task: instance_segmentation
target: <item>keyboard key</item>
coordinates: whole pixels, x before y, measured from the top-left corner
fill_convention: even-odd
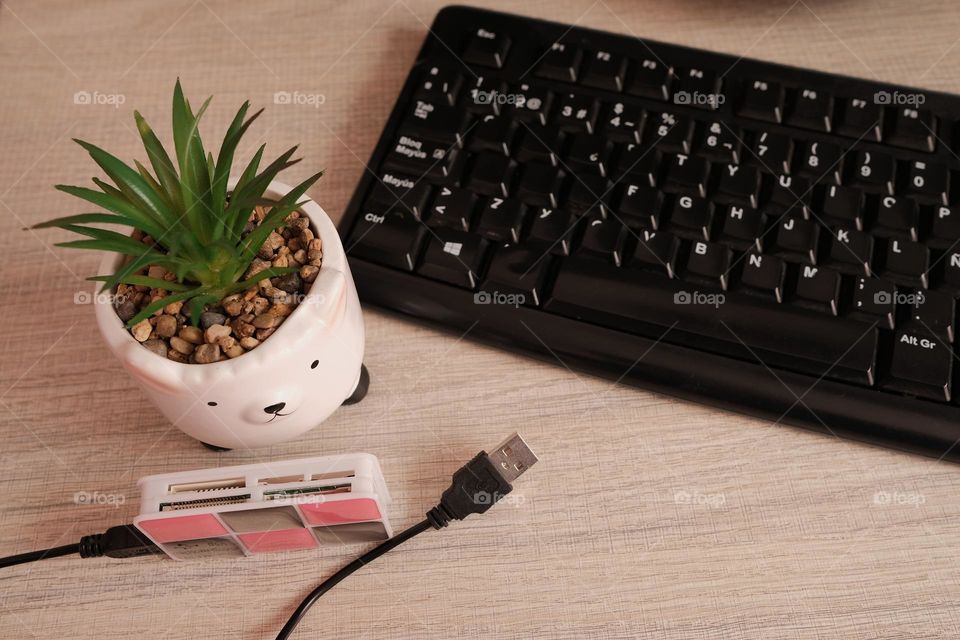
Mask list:
[[[737,204],[754,208],[758,206],[758,201],[761,184],[761,175],[756,168],[749,166],[742,166],[735,164],[725,164],[723,165],[714,165],[713,172],[718,178],[715,189],[714,201],[723,204]]]
[[[905,193],[921,202],[945,205],[949,204],[950,182],[950,172],[946,166],[930,163],[926,161],[913,161],[908,164]]]
[[[486,243],[478,236],[464,232],[450,229],[438,229],[431,236],[418,271],[421,275],[473,290],[477,284],[479,268],[483,260]]]
[[[691,149],[691,145],[694,132],[694,126],[693,122],[685,118],[677,116],[671,113],[664,112],[650,117],[650,129],[646,138],[649,142],[656,145],[659,150],[667,152],[689,154]]]
[[[872,236],[862,231],[840,228],[836,228],[833,233],[829,257],[831,266],[838,271],[854,275],[870,275],[873,257],[874,240]]]
[[[871,277],[858,277],[854,285],[854,295],[851,313],[868,321],[878,323],[882,328],[890,329],[894,327],[896,307],[897,289],[895,284],[891,281],[870,276]]]
[[[423,74],[414,94],[417,99],[433,104],[444,103],[451,106],[455,104],[463,81],[460,73],[447,67],[435,66],[430,66]]]
[[[538,306],[542,303],[542,290],[551,261],[549,252],[540,247],[522,247],[510,244],[503,244],[496,248],[490,262],[486,277],[480,289],[486,293],[519,294],[524,296],[522,303]]]
[[[769,184],[765,209],[779,213],[789,212],[794,214],[801,215],[805,218],[809,217],[813,199],[813,190],[808,180],[801,177],[783,174],[773,177]]]
[[[550,251],[565,255],[570,253],[573,238],[579,218],[565,210],[553,208],[541,208],[533,212],[532,220],[528,234],[528,239],[536,243],[541,243],[548,247]]]
[[[714,206],[712,202],[701,197],[682,196],[675,198],[668,225],[668,230],[676,236],[691,240],[710,240],[713,226]]]
[[[713,160],[735,164],[739,164],[742,135],[741,131],[717,120],[708,125],[705,131],[699,148],[701,155]]]
[[[943,283],[945,287],[955,292],[960,291],[960,251],[948,251],[940,258],[943,265]]]
[[[794,152],[794,142],[788,137],[763,131],[756,135],[755,134],[750,161],[758,165],[768,172],[790,174]]]
[[[754,208],[730,205],[726,210],[722,220],[722,231],[720,235],[721,240],[736,249],[743,251],[753,248],[762,249],[762,238],[766,225],[766,219],[762,212]]]
[[[589,56],[584,74],[581,82],[587,86],[618,92],[622,90],[627,67],[627,59],[621,55],[601,50],[593,53]]]
[[[931,245],[937,245],[941,248],[952,248],[954,243],[960,239],[960,210],[950,206],[938,206],[927,209],[926,219],[932,219],[931,232],[929,240]]]
[[[364,208],[361,212],[345,246],[349,255],[359,257],[394,268],[410,271],[414,269],[421,244],[427,229],[410,213],[397,209],[384,212],[375,208]]]
[[[693,241],[691,245],[683,276],[685,280],[702,283],[711,286],[726,290],[729,284],[729,274],[732,258],[732,252],[727,246],[717,243],[702,241]]]
[[[769,297],[779,302],[783,301],[784,288],[786,273],[786,263],[776,256],[764,255],[754,251],[747,254],[744,259],[740,282],[745,291]]]
[[[476,196],[470,191],[461,188],[442,186],[430,208],[429,206],[427,222],[432,227],[439,226],[466,231],[470,229],[477,200]]]
[[[554,124],[562,129],[567,131],[593,133],[596,121],[598,109],[598,102],[590,96],[571,94],[562,95],[558,100],[558,110],[554,117]]]
[[[627,222],[628,226],[650,229],[657,229],[663,200],[662,194],[651,186],[641,183],[624,182],[622,186],[622,193],[618,205],[615,210],[618,216],[623,216],[628,218]]]
[[[928,273],[929,267],[929,251],[927,247],[919,243],[898,238],[889,239],[887,250],[884,275],[898,284],[906,286],[916,286],[926,289],[929,285]]]
[[[607,219],[597,214],[592,214],[584,220],[583,232],[577,254],[582,257],[592,257],[611,262],[619,266],[622,260],[622,247],[627,233],[622,223],[614,219]]]
[[[572,137],[567,153],[567,160],[572,172],[577,173],[584,171],[595,173],[601,176],[607,176],[609,172],[609,161],[612,148],[612,144],[606,137],[597,135],[590,136],[584,135],[577,135]]]
[[[744,83],[742,96],[738,110],[738,114],[745,117],[777,123],[781,122],[783,118],[784,96],[784,89],[780,83],[766,80],[752,80]]]
[[[836,316],[838,312],[838,305],[841,283],[841,278],[839,273],[831,269],[807,265],[802,265],[799,270],[795,292],[796,298],[795,303],[799,305]]]
[[[557,128],[536,124],[522,127],[523,135],[516,157],[520,162],[527,162],[533,160],[544,161],[554,165],[558,164],[565,137]]]
[[[830,132],[832,128],[833,98],[827,92],[814,88],[804,88],[793,91],[792,108],[788,110],[786,122],[790,125],[821,132]]]
[[[664,159],[665,169],[664,190],[674,193],[682,193],[705,197],[710,168],[709,162],[704,158],[682,154],[675,154]]]
[[[819,142],[811,142],[800,156],[798,174],[810,177],[814,182],[841,184],[843,160],[843,149],[835,144]]]
[[[419,219],[424,213],[427,201],[431,192],[431,187],[427,183],[418,181],[418,178],[390,172],[384,172],[375,184],[370,195],[370,200],[384,206],[383,210],[389,210],[395,208],[406,209]]]
[[[717,74],[711,71],[698,68],[688,68],[678,74],[678,85],[673,97],[674,104],[686,105],[708,110],[717,110],[725,97],[720,93],[722,83]]]
[[[938,401],[951,401],[953,355],[949,345],[918,325],[911,324],[894,332],[891,362],[888,377],[881,383],[884,388]]]
[[[637,239],[637,243],[635,247],[630,266],[660,273],[670,278],[674,278],[680,247],[680,240],[667,232],[643,231]]]
[[[954,342],[955,310],[956,304],[952,295],[942,292],[914,290],[907,295],[906,306],[909,313],[909,321],[926,329],[940,339],[950,343]]]
[[[562,171],[551,165],[540,162],[531,162],[522,167],[521,176],[517,185],[516,194],[519,199],[529,204],[544,207],[558,207],[560,191],[566,174]]]
[[[859,151],[855,154],[850,174],[849,184],[860,187],[866,191],[883,195],[892,195],[894,191],[896,163],[893,157],[888,155],[866,151]]]
[[[567,205],[570,210],[579,213],[583,213],[595,210],[605,216],[608,209],[608,203],[611,197],[609,192],[610,188],[609,182],[604,178],[598,175],[583,174],[581,175],[574,175],[570,182],[571,186],[567,195]]]
[[[483,27],[479,27],[472,34],[463,53],[464,62],[497,68],[503,67],[511,43],[510,38],[505,35]]]
[[[872,232],[876,236],[881,237],[902,236],[916,242],[918,237],[918,229],[920,222],[919,207],[916,202],[903,197],[885,196],[879,200],[876,220]]]
[[[510,186],[512,181],[512,175],[516,165],[511,159],[499,153],[487,152],[476,154],[473,158],[468,187],[478,193],[485,195],[497,195],[506,197],[509,193]]]
[[[831,185],[824,190],[820,208],[823,219],[837,223],[843,227],[864,230],[864,217],[863,213],[866,199],[862,191],[854,187]]]
[[[617,102],[611,105],[603,128],[603,135],[611,140],[621,142],[639,144],[642,138],[642,130],[646,119],[645,112],[639,107]]]
[[[863,140],[869,142],[881,142],[884,119],[884,109],[876,103],[874,98],[869,99],[857,98],[849,98],[840,101],[841,116],[836,128],[836,133],[858,140]]]
[[[473,128],[470,134],[468,148],[472,151],[492,151],[508,156],[510,152],[517,129],[516,122],[505,116],[488,116]]]
[[[899,107],[895,112],[892,130],[887,137],[887,142],[892,145],[920,151],[933,152],[936,147],[936,134],[938,125],[936,116],[929,110],[912,107]]]
[[[538,64],[535,72],[537,76],[548,79],[570,82],[576,82],[578,73],[582,58],[582,52],[579,47],[568,43],[554,42],[544,54]]]
[[[410,135],[401,135],[387,155],[384,161],[385,168],[392,169],[421,176],[428,176],[432,178],[442,178],[449,175],[458,155],[455,147]]]
[[[873,383],[876,368],[877,330],[864,323],[813,314],[798,315],[798,311],[752,297],[727,293],[723,304],[698,304],[691,293],[689,284],[642,271],[622,269],[595,261],[566,259],[561,264],[550,298],[545,306],[548,311],[629,332],[643,331],[643,327],[653,327],[651,333],[658,336],[671,326],[670,341],[687,340],[691,346],[709,344],[716,350],[753,362],[759,358],[768,367],[785,367],[810,374],[866,385]]]
[[[518,200],[493,197],[487,200],[486,205],[482,208],[476,231],[479,235],[493,241],[519,243],[526,210],[525,206]]]
[[[507,111],[512,118],[533,124],[545,125],[547,121],[547,116],[554,96],[548,90],[532,87],[525,83],[515,87],[510,91],[517,97],[513,104],[508,107]]]
[[[663,164],[660,153],[654,149],[633,144],[627,144],[620,153],[615,176],[615,180],[638,180],[655,187],[659,182],[659,178]]]
[[[403,131],[413,136],[420,136],[446,145],[461,144],[467,117],[460,109],[441,102],[429,102],[421,100],[415,100],[402,127]]]
[[[783,257],[789,261],[816,265],[821,230],[818,224],[811,220],[792,217],[784,218],[777,226],[774,248],[774,253]]]
[[[470,78],[472,81],[469,86],[466,98],[462,103],[462,108],[483,117],[489,115],[499,115],[505,105],[502,98],[506,93],[507,86],[501,79],[479,75]]]
[[[648,58],[642,60],[637,64],[626,86],[626,92],[633,95],[659,100],[669,100],[671,88],[673,80],[673,73],[672,69],[663,65],[660,61]]]

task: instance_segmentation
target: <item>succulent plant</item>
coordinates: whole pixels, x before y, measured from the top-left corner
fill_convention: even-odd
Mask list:
[[[97,189],[57,184],[57,189],[87,201],[106,211],[66,216],[38,224],[34,228],[57,227],[88,237],[56,244],[60,246],[114,252],[130,256],[115,274],[94,276],[88,279],[103,282],[103,291],[111,291],[120,283],[163,289],[171,294],[149,304],[126,323],[131,327],[172,302],[185,301],[192,323],[196,325],[205,305],[218,303],[223,297],[250,287],[263,279],[297,271],[295,267],[268,268],[247,279],[242,279],[269,234],[282,225],[285,218],[303,204],[299,198],[321,177],[322,171],[303,181],[277,202],[270,202],[272,209],[252,231],[247,228],[254,207],[264,203],[263,193],[280,172],[300,161],[291,159],[297,147],[293,147],[259,171],[265,145],[260,147],[243,171],[231,192],[227,187],[238,142],[263,109],[246,118],[251,103],[244,102],[228,128],[216,158],[204,148],[197,125],[211,101],[209,97],[195,114],[177,79],[173,97],[172,120],[176,165],[144,118],[135,111],[136,124],[154,174],[137,160],[135,169],[93,144],[76,139],[114,184],[93,177]],[[113,224],[131,227],[151,237],[155,243],[152,247],[125,234],[91,225]],[[176,275],[174,282],[144,276],[145,267],[157,265]]]

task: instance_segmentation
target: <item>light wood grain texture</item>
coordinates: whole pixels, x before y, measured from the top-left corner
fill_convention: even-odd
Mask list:
[[[0,7],[0,299],[4,303],[0,332],[0,555],[63,544],[133,518],[139,503],[134,481],[145,474],[345,451],[368,451],[379,456],[395,499],[390,512],[395,528],[413,524],[433,504],[453,471],[478,449],[519,428],[543,461],[517,485],[517,499],[484,516],[417,539],[334,589],[305,620],[300,638],[850,638],[959,637],[960,615],[957,558],[960,539],[959,467],[712,410],[573,373],[562,365],[536,363],[367,308],[367,362],[374,383],[368,397],[297,441],[255,452],[210,453],[163,421],[101,345],[90,305],[73,304],[76,292],[88,292],[97,257],[51,247],[66,234],[22,231],[24,226],[58,214],[81,211],[83,205],[51,190],[54,182],[80,183],[92,176],[93,164],[69,139],[82,136],[126,158],[141,157],[131,115],[135,107],[165,132],[173,81],[179,74],[190,96],[216,95],[207,116],[211,135],[219,135],[236,106],[246,97],[268,109],[241,150],[244,162],[262,140],[275,152],[299,142],[305,162],[291,171],[293,181],[320,167],[329,171],[311,194],[338,220],[440,2],[424,0],[325,2],[126,1],[13,0]],[[0,573],[0,638],[272,638],[303,594],[364,548],[353,546],[216,563],[57,559]],[[960,9],[955,2],[694,0],[532,0],[489,3],[492,7],[752,57],[960,92]],[[321,107],[272,105],[275,90],[324,94]],[[73,504],[76,490],[125,496],[120,507]],[[77,106],[76,91],[124,95],[123,106]],[[892,505],[876,504],[876,494],[893,496]]]

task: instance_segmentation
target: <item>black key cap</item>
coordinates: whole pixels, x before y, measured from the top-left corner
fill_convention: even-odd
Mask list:
[[[507,85],[499,79],[481,75],[470,78],[469,89],[466,97],[461,106],[466,110],[483,116],[490,115],[499,115],[501,111],[506,105],[505,98]]]
[[[501,242],[508,242],[519,243],[526,210],[525,206],[518,200],[491,197],[481,211],[476,231],[480,235],[490,240]]]
[[[786,122],[790,125],[822,132],[830,132],[832,128],[833,104],[833,97],[821,89],[805,88],[792,91],[792,108],[788,110]]]
[[[511,159],[500,154],[491,152],[482,152],[474,156],[469,181],[469,187],[475,192],[486,195],[497,195],[506,197],[509,193],[512,175],[516,165]]]
[[[814,182],[841,184],[843,160],[843,151],[841,147],[830,143],[812,142],[806,148],[800,157],[800,161],[797,170],[799,174],[809,176]]]
[[[426,203],[432,189],[426,182],[419,182],[417,178],[391,172],[384,172],[371,191],[370,200],[385,206],[385,211],[394,208],[408,209],[415,217],[419,218],[425,213]]]
[[[783,117],[784,95],[784,89],[780,83],[766,80],[753,80],[744,82],[743,92],[738,110],[738,114],[745,117],[777,123],[781,122]]]
[[[492,151],[509,156],[517,128],[516,122],[505,116],[487,116],[471,130],[468,148],[473,151]]]
[[[639,107],[632,105],[627,105],[617,101],[610,106],[603,128],[603,134],[608,138],[614,141],[637,144],[641,142],[643,128],[646,116],[644,111]]]
[[[892,329],[895,325],[895,320],[897,289],[895,284],[891,281],[874,277],[858,277],[854,285],[854,295],[851,313],[870,322],[876,322],[883,328]]]
[[[425,70],[415,91],[414,97],[427,103],[435,104],[442,103],[454,106],[463,82],[461,74],[455,70],[446,67],[432,66]]]
[[[674,278],[680,247],[680,240],[666,232],[643,231],[638,238],[630,265],[635,268],[658,272],[670,278]]]
[[[953,356],[950,346],[919,325],[910,324],[894,333],[893,351],[888,376],[881,384],[883,388],[943,402],[948,402],[951,398]]]
[[[615,176],[616,180],[636,180],[654,186],[658,184],[662,166],[659,152],[652,148],[636,145],[631,143],[622,148],[620,153]]]
[[[694,130],[694,123],[686,118],[677,116],[671,113],[664,112],[659,114],[652,115],[648,120],[650,129],[646,138],[649,142],[656,145],[658,149],[667,152],[690,154],[691,146]]]
[[[624,56],[606,51],[595,51],[589,56],[584,74],[581,83],[587,86],[618,92],[622,90],[628,62]]]
[[[432,227],[445,227],[465,231],[469,230],[472,221],[477,200],[476,196],[469,190],[461,188],[442,186],[434,201],[428,210],[427,224]]]
[[[551,261],[550,254],[540,247],[519,247],[507,243],[496,248],[489,265],[486,276],[480,291],[488,293],[487,303],[496,302],[493,294],[512,294],[524,297],[515,299],[521,304],[530,304],[538,307],[542,302],[543,287]],[[484,298],[477,300],[482,302]]]
[[[925,289],[929,287],[928,271],[929,267],[929,251],[927,247],[919,243],[897,238],[889,239],[886,255],[885,276],[897,283],[906,286],[917,286]]]
[[[598,104],[596,100],[589,96],[574,94],[570,93],[558,98],[558,108],[554,118],[554,124],[560,128],[567,131],[593,133],[598,110]]]
[[[544,161],[554,165],[558,164],[564,141],[564,134],[558,129],[537,124],[522,126],[523,136],[516,155],[517,159],[522,162],[534,160]]]
[[[675,154],[665,159],[665,168],[664,190],[674,193],[684,193],[705,198],[710,167],[709,162],[704,158],[682,154]]]
[[[471,64],[477,64],[501,69],[504,63],[512,41],[506,35],[484,27],[479,27],[472,34],[463,53],[464,61]]]
[[[782,302],[783,298],[786,272],[786,265],[783,260],[775,256],[761,254],[754,251],[747,254],[744,259],[740,280],[746,291],[752,293],[770,297],[778,302]]]
[[[548,90],[536,88],[524,83],[513,88],[512,93],[516,98],[513,104],[508,107],[507,111],[512,118],[533,124],[545,125],[547,121],[547,115],[551,106],[553,97]]]
[[[582,52],[576,45],[560,42],[554,42],[541,58],[535,72],[537,76],[549,79],[570,82],[576,82],[578,73],[582,58]]]
[[[686,340],[699,349],[710,348],[751,361],[759,359],[769,367],[781,367],[866,385],[873,384],[876,361],[877,330],[860,322],[801,312],[745,295],[727,294],[723,305],[675,304],[675,296],[687,291],[688,284],[641,271],[619,268],[594,261],[568,259],[561,264],[551,297],[545,306],[548,311],[627,331],[659,337],[669,326],[671,341]]]
[[[831,185],[824,189],[820,210],[824,218],[847,228],[854,228],[861,231],[864,227],[864,215],[865,197],[862,191],[852,187]]]
[[[460,109],[441,102],[429,102],[421,100],[415,100],[402,127],[403,131],[413,136],[419,136],[448,145],[462,144],[464,129],[468,118]]]
[[[710,286],[726,290],[729,284],[729,272],[732,259],[732,252],[726,245],[710,242],[696,241],[691,244],[690,251],[684,271],[684,279],[695,282],[700,282]]]
[[[598,135],[581,135],[573,136],[567,152],[567,159],[572,172],[579,174],[583,172],[597,173],[601,176],[607,176],[609,172],[609,161],[612,148],[612,144],[606,137]]]
[[[918,238],[918,229],[920,221],[919,212],[919,207],[915,201],[902,197],[886,196],[879,199],[875,224],[872,230],[873,234],[880,237],[902,236],[916,242]]]
[[[735,164],[726,164],[724,165],[714,165],[714,174],[718,175],[714,198],[716,202],[724,204],[737,204],[754,208],[758,206],[758,200],[761,183],[761,176],[758,170],[751,166],[743,166]]]
[[[809,218],[813,197],[813,190],[808,180],[800,177],[782,174],[778,176],[773,176],[770,185],[765,209],[779,213],[788,212],[801,215],[805,218]]]
[[[740,162],[740,154],[741,142],[743,134],[739,129],[729,127],[726,123],[715,121],[709,124],[704,132],[702,141],[699,147],[700,154],[712,160],[736,164]]]
[[[850,98],[841,101],[841,111],[840,120],[836,128],[836,133],[855,139],[860,139],[870,142],[881,142],[884,119],[884,109],[876,103],[876,99]]]
[[[720,92],[722,82],[717,74],[711,71],[698,68],[688,68],[678,74],[679,80],[677,90],[673,96],[675,104],[687,105],[709,110],[717,110],[725,97]]]
[[[943,266],[943,282],[945,286],[955,292],[960,291],[960,250],[956,251],[949,251],[944,254],[941,259]]]
[[[926,329],[937,337],[950,343],[954,342],[955,310],[955,301],[952,295],[941,292],[915,290],[906,295],[909,313],[909,321]]]
[[[926,219],[932,219],[930,244],[943,248],[953,248],[954,244],[960,237],[960,211],[951,206],[938,206],[927,209]]]
[[[819,243],[820,227],[815,221],[793,217],[787,217],[777,225],[774,249],[774,253],[783,257],[789,261],[813,264],[817,264],[817,255]]]
[[[615,210],[617,215],[626,217],[628,226],[655,230],[658,226],[663,199],[662,194],[654,188],[642,183],[625,182],[622,186],[622,193],[618,206]]]
[[[712,202],[701,197],[682,196],[675,198],[670,217],[668,230],[676,236],[692,240],[710,240],[713,226],[714,206]]]
[[[898,107],[895,113],[892,130],[887,137],[887,143],[909,149],[928,152],[933,152],[936,146],[937,119],[930,110],[907,106],[905,107]]]
[[[839,227],[834,230],[829,257],[831,266],[836,270],[854,275],[869,275],[871,271],[874,241],[872,236],[862,231],[854,230]]]
[[[482,262],[486,244],[480,237],[465,232],[448,229],[438,229],[430,238],[418,272],[421,275],[473,290],[477,284],[479,268]]]
[[[799,270],[795,292],[796,298],[795,303],[799,305],[836,316],[838,312],[838,302],[840,294],[841,278],[839,273],[831,269],[807,265],[802,265]]]
[[[867,151],[858,151],[855,156],[853,164],[851,168],[849,184],[860,187],[868,192],[891,196],[894,192],[896,163],[893,157],[885,154],[874,153]]]
[[[573,211],[579,213],[590,211],[596,211],[605,216],[608,210],[609,194],[610,186],[608,181],[599,175],[582,174],[584,175],[574,175],[570,182],[571,186],[567,196],[567,206]]]
[[[577,254],[578,256],[593,257],[612,262],[619,266],[622,261],[622,248],[627,233],[622,223],[614,219],[606,219],[597,214],[592,214],[584,220],[583,232]]]
[[[626,92],[633,95],[659,100],[669,100],[671,88],[673,80],[673,73],[672,69],[663,65],[660,61],[653,59],[643,59],[637,64],[626,86]]]
[[[432,178],[442,178],[449,175],[458,155],[455,146],[451,146],[446,143],[439,143],[411,135],[400,135],[384,160],[384,167],[421,176],[428,176]]]
[[[517,197],[528,204],[544,207],[558,207],[560,192],[565,175],[563,171],[551,165],[540,162],[532,162],[523,166],[520,179],[517,186],[516,193]]]
[[[571,249],[572,239],[575,233],[579,218],[565,210],[553,208],[541,208],[534,211],[528,235],[530,241],[543,244],[551,251],[559,254],[568,255]]]
[[[950,173],[947,167],[943,165],[929,163],[925,161],[913,161],[908,164],[905,192],[922,203],[949,205],[950,181]]]
[[[722,223],[723,227],[720,237],[722,241],[739,250],[745,251],[753,247],[760,250],[763,244],[762,239],[766,225],[765,217],[759,209],[732,205],[726,208]]]
[[[794,143],[789,137],[778,134],[773,134],[763,131],[754,136],[752,151],[749,156],[751,162],[758,165],[768,172],[789,174],[791,169],[794,150]]]
[[[410,271],[414,269],[421,244],[426,231],[425,227],[409,212],[397,209],[384,213],[375,209],[364,208],[360,213],[348,241],[345,244],[348,254],[395,268]]]

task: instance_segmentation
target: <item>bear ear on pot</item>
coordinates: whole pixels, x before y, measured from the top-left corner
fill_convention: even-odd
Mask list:
[[[121,356],[121,360],[125,369],[140,383],[159,392],[169,394],[188,394],[191,390],[179,373],[180,368],[176,363],[164,359],[135,342],[131,342],[126,345]]]

